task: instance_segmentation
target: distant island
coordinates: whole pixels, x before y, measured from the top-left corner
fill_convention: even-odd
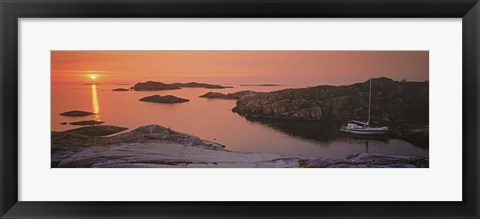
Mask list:
[[[240,91],[238,92],[225,94],[216,92],[209,92],[198,97],[204,98],[215,99],[232,99],[237,100],[246,96],[254,95],[262,92],[258,92],[247,90],[245,91]]]
[[[121,88],[117,88],[115,89],[111,90],[113,91],[128,91],[131,89]]]
[[[275,84],[242,84],[239,86],[283,86],[285,85]]]
[[[91,112],[90,112],[78,110],[73,110],[71,111],[64,112],[59,114],[63,116],[76,117],[81,117],[91,115],[95,113]]]
[[[179,103],[187,102],[190,100],[182,98],[181,98],[171,95],[159,96],[161,95],[151,95],[153,96],[149,96],[139,99],[139,101],[147,102],[164,103],[168,104]]]
[[[71,125],[88,126],[95,125],[99,125],[104,123],[104,121],[90,120],[83,120],[85,121],[80,121],[68,123]]]
[[[225,86],[194,82],[184,83],[176,83],[168,84],[160,82],[150,81],[146,81],[148,82],[140,82],[135,84],[131,89],[135,90],[136,91],[150,91],[167,90],[171,90],[180,89],[184,87],[193,88],[201,88],[214,89],[218,89],[231,88],[231,86]]]

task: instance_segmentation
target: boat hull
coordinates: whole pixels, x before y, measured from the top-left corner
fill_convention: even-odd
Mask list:
[[[342,131],[342,132],[357,135],[383,135],[387,133],[388,132],[388,128],[367,129],[349,129],[343,128],[339,130]]]

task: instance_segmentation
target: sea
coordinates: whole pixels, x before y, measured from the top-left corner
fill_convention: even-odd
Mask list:
[[[336,122],[272,120],[251,120],[231,111],[236,104],[236,100],[212,99],[198,97],[208,92],[230,93],[245,90],[268,92],[283,89],[305,87],[301,85],[257,86],[241,86],[241,84],[227,84],[233,88],[217,89],[193,88],[184,88],[176,90],[154,91],[132,91],[118,92],[112,90],[116,88],[130,88],[133,84],[52,84],[51,125],[51,131],[62,131],[82,127],[63,123],[67,123],[85,120],[95,120],[104,121],[104,125],[110,125],[127,127],[126,132],[145,125],[156,124],[224,145],[226,150],[234,151],[288,155],[299,155],[304,157],[315,158],[342,159],[351,154],[364,152],[379,154],[428,157],[429,153],[428,147],[414,145],[403,140],[386,138],[372,139],[359,138],[342,134],[338,130],[339,126]],[[140,102],[140,98],[156,94],[161,95],[172,95],[190,100],[189,102],[174,104],[167,104]],[[58,114],[73,110],[94,111],[94,115],[82,117],[66,117]]]

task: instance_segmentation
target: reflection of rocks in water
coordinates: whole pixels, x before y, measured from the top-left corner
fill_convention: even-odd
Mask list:
[[[340,121],[333,120],[317,121],[296,120],[274,119],[267,119],[247,118],[248,121],[261,123],[275,129],[283,132],[294,137],[298,137],[309,140],[324,141],[329,141],[337,139],[342,137],[339,132],[341,125]]]
[[[262,124],[294,137],[321,142],[325,142],[337,140],[341,140],[345,142],[349,142],[353,144],[358,144],[360,143],[365,144],[368,150],[368,143],[376,142],[381,143],[388,144],[390,139],[400,139],[420,148],[428,148],[428,128],[426,132],[415,132],[416,135],[399,134],[396,132],[390,132],[388,135],[380,136],[356,135],[339,132],[339,130],[342,124],[339,120],[319,120],[315,121],[305,120],[275,119],[263,119],[246,117],[248,121]],[[406,129],[401,133],[409,133],[410,129]]]

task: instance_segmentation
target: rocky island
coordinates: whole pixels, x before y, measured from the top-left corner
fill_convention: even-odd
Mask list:
[[[319,86],[295,89],[288,89],[266,93],[261,93],[240,99],[232,111],[248,117],[294,119],[317,120],[325,119],[353,120],[366,120],[368,111],[368,81],[346,86]],[[415,121],[424,122],[428,121],[428,82],[400,82],[385,78],[373,79],[374,83],[372,102],[372,123],[390,124],[403,121]]]
[[[77,134],[87,136],[105,136],[121,132],[128,129],[129,128],[115,126],[99,125],[97,126],[90,126],[73,129],[65,131],[63,132],[66,133],[73,134]]]
[[[226,150],[224,145],[201,139],[195,136],[179,132],[157,125],[147,125],[131,131],[108,137],[100,137],[75,131],[52,132],[52,149],[51,166],[63,168],[80,167],[101,167],[108,168],[131,167],[193,167],[224,168],[228,167],[285,168],[299,167],[314,168],[370,168],[374,167],[385,168],[405,168],[428,167],[428,159],[417,157],[410,157],[369,154],[364,153],[351,155],[344,159],[337,160],[291,156],[238,152]]]
[[[217,99],[228,99],[226,94],[221,93],[217,92],[209,92],[200,96],[198,96],[202,98]]]
[[[152,91],[167,90],[171,90],[180,89],[184,87],[195,88],[219,89],[230,88],[224,86],[193,82],[185,83],[177,83],[167,84],[160,82],[150,81],[146,81],[148,82],[140,82],[135,84],[132,88],[133,90],[138,91]]]
[[[124,91],[129,91],[129,89],[123,88],[117,88],[112,90],[113,91],[121,91],[119,92]]]
[[[232,86],[227,86],[217,85],[202,83],[192,82],[188,82],[190,83],[174,83],[170,85],[181,87],[179,88],[188,88],[186,87],[193,88],[202,88],[213,89],[217,89],[232,88]]]
[[[91,112],[76,110],[72,110],[74,111],[70,111],[61,113],[59,114],[63,116],[76,117],[81,117],[90,115],[95,114]]]
[[[294,89],[287,89],[265,93],[258,93],[243,97],[238,100],[232,111],[253,120],[261,121],[267,119],[297,120],[316,121],[335,120],[341,123],[351,120],[365,121],[368,116],[368,81],[345,86],[319,86]],[[428,97],[429,82],[401,82],[386,78],[378,78],[373,80],[372,110],[371,125],[379,124],[391,127],[390,137],[400,138],[420,146],[428,147],[428,125],[429,101]]]
[[[163,96],[157,95],[151,95],[153,96],[149,96],[139,99],[139,101],[148,102],[161,103],[165,103],[169,104],[178,103],[188,102],[190,100],[181,98],[171,95],[167,95]]]
[[[276,84],[242,84],[239,86],[282,86],[284,85]]]
[[[247,90],[245,91],[240,91],[238,92],[225,94],[216,92],[209,92],[198,97],[204,98],[215,99],[232,99],[237,100],[243,97],[248,96],[254,95],[262,92],[258,92]]]
[[[99,125],[104,123],[104,121],[90,120],[83,120],[85,121],[80,121],[68,123],[71,125],[78,125],[82,126],[93,125]]]

